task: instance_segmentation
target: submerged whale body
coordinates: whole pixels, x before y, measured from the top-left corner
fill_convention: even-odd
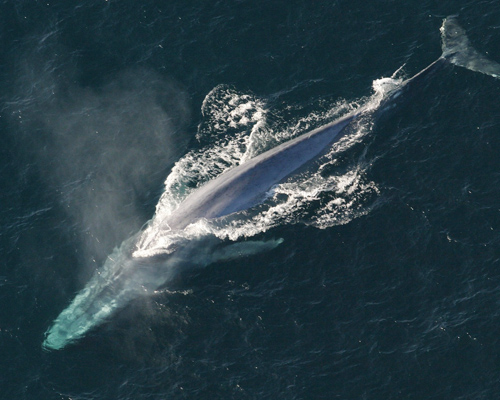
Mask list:
[[[500,77],[500,65],[486,58],[473,49],[462,28],[458,25],[456,17],[449,17],[444,20],[441,30],[443,52],[440,58],[419,73],[403,82],[394,90],[386,95],[376,108],[362,107],[326,125],[304,134],[257,156],[231,169],[197,189],[185,198],[176,210],[158,224],[158,229],[179,232],[200,219],[214,219],[248,209],[260,203],[272,186],[281,182],[312,160],[316,158],[348,132],[350,127],[362,116],[381,113],[394,106],[401,97],[444,66],[450,63],[495,77]],[[204,238],[202,243],[197,240],[182,240],[176,244],[176,250],[164,257],[134,257],[134,251],[140,238],[140,232],[125,242],[109,256],[102,269],[97,272],[69,305],[56,319],[47,331],[43,347],[54,350],[61,349],[80,338],[134,298],[152,293],[167,282],[179,267],[187,265],[205,265],[211,262],[267,250],[279,245],[280,241],[234,243],[221,248],[214,238]]]

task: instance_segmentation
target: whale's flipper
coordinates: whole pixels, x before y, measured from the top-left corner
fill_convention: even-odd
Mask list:
[[[500,64],[487,58],[472,47],[466,34],[464,29],[458,23],[456,16],[448,16],[443,22],[441,29],[443,58],[456,65],[475,71],[498,78],[500,78]]]
[[[282,238],[264,241],[250,241],[242,242],[231,244],[226,246],[221,249],[214,251],[212,255],[212,262],[221,261],[227,261],[244,256],[248,256],[271,250],[275,248],[281,244],[284,240]]]

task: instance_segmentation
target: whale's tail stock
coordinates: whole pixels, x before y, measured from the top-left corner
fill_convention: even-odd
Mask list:
[[[478,52],[471,44],[464,30],[459,24],[457,20],[457,16],[453,15],[444,19],[443,24],[440,30],[442,38],[442,48],[443,52],[442,57],[453,64],[474,71],[489,75],[496,78],[500,78],[500,64],[487,58],[486,56]]]

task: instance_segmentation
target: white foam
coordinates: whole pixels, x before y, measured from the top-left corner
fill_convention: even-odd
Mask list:
[[[173,212],[188,194],[209,180],[259,153],[260,143],[266,136],[266,109],[263,101],[249,94],[241,94],[226,86],[220,84],[208,94],[202,104],[202,114],[205,119],[198,129],[197,137],[200,142],[210,138],[214,142],[199,150],[193,150],[188,153],[175,164],[165,183],[165,190],[157,204],[155,216],[149,223],[140,238],[135,256],[143,256],[167,252],[174,247],[180,233],[174,233],[163,231],[160,227],[161,222]],[[187,228],[182,237],[206,234],[208,229],[200,222]],[[226,133],[231,129],[231,134]]]
[[[368,113],[355,124],[352,132],[334,145],[329,152],[320,160],[317,168],[297,176],[272,188],[264,204],[253,209],[215,221],[200,220],[180,232],[170,232],[160,227],[161,222],[174,211],[183,199],[192,191],[210,179],[279,143],[327,123],[359,107],[369,110],[375,110],[388,93],[393,94],[403,80],[394,77],[375,80],[373,84],[374,93],[371,97],[352,102],[339,101],[323,113],[313,113],[273,130],[267,122],[268,111],[264,101],[250,94],[244,94],[223,85],[217,86],[205,98],[202,105],[203,123],[199,126],[197,137],[200,142],[209,142],[203,149],[190,151],[176,163],[165,182],[165,190],[157,206],[155,215],[143,232],[134,255],[143,257],[174,252],[179,241],[211,234],[223,239],[237,240],[242,237],[250,237],[281,224],[305,223],[322,229],[348,222],[369,212],[379,191],[376,184],[367,178],[368,164],[361,153],[351,166],[342,166],[342,172],[338,171],[338,157],[358,143],[371,131],[373,122]]]

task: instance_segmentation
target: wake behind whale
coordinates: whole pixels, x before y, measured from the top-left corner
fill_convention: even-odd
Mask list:
[[[406,92],[415,89],[423,81],[449,63],[496,77],[500,77],[500,65],[477,53],[472,47],[455,17],[447,17],[441,29],[443,53],[440,58],[413,77],[404,81],[385,78],[376,82],[380,90],[362,105],[349,110],[330,123],[303,134],[253,157],[240,157],[245,161],[232,165],[219,175],[184,196],[180,196],[165,207],[165,198],[161,199],[154,216],[145,229],[127,240],[109,256],[102,269],[98,270],[67,308],[58,316],[47,332],[43,347],[47,349],[61,349],[78,339],[110,317],[115,311],[137,297],[151,294],[167,283],[179,269],[196,266],[203,266],[218,260],[224,260],[271,249],[279,245],[280,240],[231,242],[220,243],[219,237],[235,239],[240,236],[228,233],[232,228],[255,224],[251,211],[272,196],[272,189],[281,184],[282,190],[287,180],[323,154],[344,137],[358,130],[361,121],[369,121],[396,105]],[[273,225],[273,219],[283,211],[278,202],[268,208],[275,210],[259,229],[263,231]],[[243,236],[251,236],[254,232],[247,230]],[[333,207],[342,203],[331,202]],[[171,182],[167,178],[167,191]]]

